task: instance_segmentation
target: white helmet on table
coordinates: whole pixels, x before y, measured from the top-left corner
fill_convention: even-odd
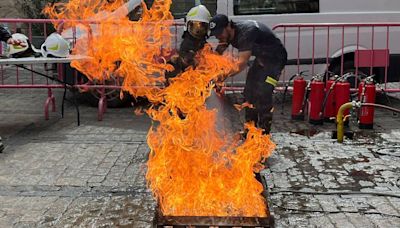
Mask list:
[[[69,44],[60,34],[56,33],[52,33],[51,35],[47,37],[44,43],[42,44],[41,49],[42,55],[45,57],[53,56],[55,57],[59,57],[63,58],[68,56],[70,52],[70,46]]]
[[[20,33],[16,33],[11,35],[14,40],[18,40],[20,41],[25,45],[11,44],[7,44],[7,49],[5,54],[9,57],[19,58],[24,57],[26,57],[34,55],[39,54],[39,50],[36,49],[31,43],[26,35]]]

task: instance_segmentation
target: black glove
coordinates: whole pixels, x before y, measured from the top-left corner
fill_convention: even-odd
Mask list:
[[[215,50],[218,54],[222,55],[226,49],[227,49],[229,45],[227,44],[219,44],[216,48],[216,50]]]

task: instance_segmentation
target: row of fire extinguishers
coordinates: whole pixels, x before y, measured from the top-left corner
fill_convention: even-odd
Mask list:
[[[336,119],[340,107],[351,100],[351,83],[347,80],[351,77],[357,77],[353,74],[346,74],[340,77],[336,75],[331,77],[325,82],[323,81],[323,77],[319,75],[314,76],[309,82],[304,79],[300,73],[291,78],[294,79],[293,85],[292,108],[291,118],[295,120],[304,120],[306,113],[310,123],[315,124],[323,124],[324,121],[331,122]],[[358,100],[362,103],[375,103],[376,91],[376,87],[372,75],[361,80],[358,87]],[[370,107],[363,107],[358,110],[358,119],[359,127],[363,129],[373,129],[374,113],[374,108],[369,106]],[[345,110],[344,116],[349,116],[349,110]]]

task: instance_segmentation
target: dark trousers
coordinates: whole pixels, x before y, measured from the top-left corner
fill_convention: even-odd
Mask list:
[[[273,94],[274,86],[271,84],[266,82],[267,77],[271,77],[277,81],[279,80],[279,77],[283,68],[286,63],[286,55],[280,60],[276,60],[268,62],[262,66],[257,62],[260,61],[256,59],[253,64],[248,71],[244,93],[245,100],[249,103],[253,104],[254,108],[245,108],[245,116],[246,122],[253,121],[257,127],[264,129],[264,134],[269,134],[271,129],[272,120],[273,114]]]

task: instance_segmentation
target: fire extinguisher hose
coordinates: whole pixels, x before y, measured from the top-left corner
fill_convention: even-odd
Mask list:
[[[371,103],[362,103],[361,106],[370,106],[377,107],[389,110],[393,112],[400,113],[400,109],[398,109],[388,106],[379,104]]]
[[[307,72],[307,70],[305,71],[302,71],[300,72],[291,76],[287,83],[286,82],[285,89],[283,94],[282,103],[282,109],[281,114],[284,114],[284,106],[286,98],[286,96],[290,82],[296,77],[299,76],[303,76],[305,72]]]
[[[331,92],[335,86],[339,81],[344,79],[347,80],[348,78],[357,77],[359,81],[360,80],[362,80],[362,78],[366,76],[362,75],[357,75],[349,73],[345,74],[340,77],[337,77],[332,85],[327,92],[324,98],[324,99],[320,115],[322,116],[326,106],[327,100]]]
[[[324,112],[327,101],[330,94],[334,87],[338,81],[337,78],[327,92],[324,98],[323,105],[322,103],[322,108],[320,114],[320,116],[322,116]]]

